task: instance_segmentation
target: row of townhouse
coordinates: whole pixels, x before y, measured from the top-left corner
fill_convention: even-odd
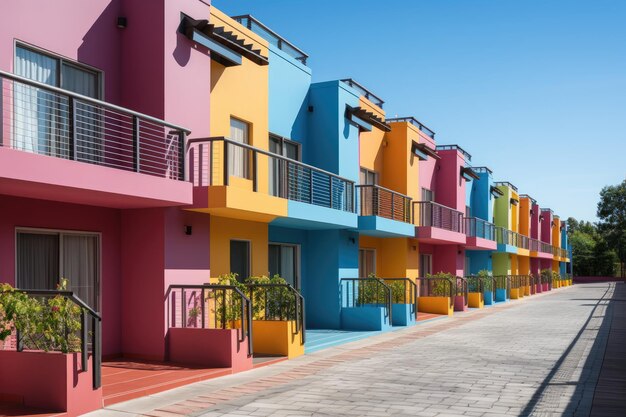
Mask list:
[[[379,330],[415,323],[418,278],[440,272],[462,277],[486,270],[497,276],[538,275],[543,268],[568,273],[570,258],[565,223],[508,182],[493,182],[491,169],[471,166],[471,155],[457,145],[436,145],[434,132],[413,117],[386,118],[383,100],[352,79],[313,83],[305,53],[251,16],[228,17],[204,0],[109,0],[44,2],[25,0],[6,5],[0,17],[0,281],[32,292],[55,289],[62,277],[69,279],[69,289],[90,308],[88,357],[73,366],[82,369],[73,385],[83,392],[54,404],[74,415],[103,405],[99,358],[123,357],[221,367],[237,371],[253,367],[253,352],[295,356],[303,354],[307,329]],[[279,285],[293,301],[282,326],[252,315],[255,292],[230,285],[207,285],[232,272],[240,278],[281,275],[287,283]],[[19,398],[25,403],[51,406],[39,397],[49,390],[49,380],[29,380],[41,362],[10,357],[16,369],[10,383],[0,382],[0,398]],[[401,281],[404,302],[392,303],[387,287],[372,276]],[[365,289],[376,294],[366,300]],[[267,304],[261,318],[269,318]]]

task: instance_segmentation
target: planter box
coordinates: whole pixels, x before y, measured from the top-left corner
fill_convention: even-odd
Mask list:
[[[483,308],[485,304],[485,300],[483,294],[479,292],[473,293],[475,292],[470,292],[468,295],[468,306],[471,308]],[[491,292],[488,293],[491,295]]]
[[[518,288],[512,288],[510,291],[510,298],[513,299],[517,299],[521,298],[520,293],[520,289]]]
[[[415,324],[416,320],[416,311],[414,311],[414,306],[411,304],[392,304],[392,326],[409,326]]]
[[[463,296],[458,296],[458,295],[454,297],[454,311],[467,311],[467,306],[465,302],[465,297]]]
[[[543,291],[543,287],[541,283],[537,284],[536,285],[536,293],[542,293]]]
[[[530,296],[531,294],[531,286],[526,286],[522,287],[524,288],[524,296]]]
[[[239,342],[239,334],[240,330],[236,329],[174,328],[170,328],[167,335],[169,350],[169,360],[176,363],[209,367],[214,368],[232,368],[232,373],[252,369],[252,356],[248,349],[247,340]]]
[[[433,297],[418,297],[418,312],[422,312],[436,314],[442,314],[450,316],[453,316],[453,307],[451,306],[451,302],[450,297],[443,297],[435,296]]]
[[[507,301],[507,294],[506,289],[498,288],[496,288],[495,297],[495,301],[498,302],[502,302]]]
[[[548,283],[542,283],[542,290],[543,292],[550,291],[550,288]]]
[[[391,325],[385,316],[384,307],[372,306],[365,305],[358,307],[341,307],[341,328],[347,330],[383,331],[391,329]]]
[[[71,416],[75,416],[99,409],[103,406],[102,389],[93,390],[92,360],[90,356],[87,371],[81,371],[80,353],[65,354],[57,352],[25,351],[21,352],[4,350],[0,352],[0,396],[3,400],[25,405],[31,407],[64,412]]]
[[[484,305],[490,305],[494,304],[494,293],[491,291],[485,291],[484,294]]]
[[[253,320],[253,353],[258,354],[277,355],[286,356],[291,359],[304,354],[304,345],[302,342],[302,331],[296,334],[296,321],[287,321]]]

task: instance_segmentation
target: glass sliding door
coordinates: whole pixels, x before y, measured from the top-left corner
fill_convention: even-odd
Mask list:
[[[298,246],[290,244],[269,244],[269,248],[268,252],[269,256],[269,270],[270,276],[278,275],[284,279],[295,288],[298,289],[300,284],[299,279],[298,252]]]
[[[70,101],[66,96],[17,82],[14,88],[13,104],[15,115],[13,145],[16,149],[69,159],[71,146],[70,141]],[[16,45],[15,74],[25,78],[96,99],[100,99],[101,74],[83,66],[23,45]],[[78,100],[75,109],[76,160],[102,161],[102,117],[93,105]]]
[[[62,278],[67,278],[69,285],[68,290],[72,291],[82,300],[98,312],[99,306],[100,245],[99,235],[83,233],[23,230],[17,232],[16,241],[16,255],[17,287],[25,289],[42,289],[51,290],[56,289]]]

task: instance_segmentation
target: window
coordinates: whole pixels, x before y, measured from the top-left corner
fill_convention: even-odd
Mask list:
[[[66,158],[70,158],[70,137],[69,132],[70,116],[69,101],[67,97],[38,88],[16,83],[14,89],[15,126],[13,140],[14,148],[30,152]],[[15,74],[36,81],[96,99],[101,99],[101,73],[78,63],[45,53],[18,43],[15,52]],[[89,103],[77,101],[74,114],[76,143],[75,148],[76,159],[89,161],[100,160],[102,151],[101,116],[98,109]]]
[[[16,234],[16,265],[17,287],[25,289],[56,289],[61,277],[68,279],[69,283],[69,290],[73,291],[80,298],[97,311],[99,310],[99,292],[100,246],[99,235],[95,234],[68,232],[19,230]]]
[[[422,188],[422,201],[435,201],[435,192],[431,190],[424,188]]]
[[[371,276],[376,274],[376,253],[375,249],[359,249],[359,277],[364,278]]]
[[[422,277],[426,277],[427,275],[432,274],[432,258],[430,254],[420,254],[420,274]]]
[[[251,276],[250,269],[250,265],[251,261],[250,256],[250,241],[234,240],[230,240],[230,272],[237,274],[237,278],[241,283]]]
[[[298,246],[291,244],[273,244],[269,244],[269,270],[270,276],[279,275],[295,288],[299,288],[299,277],[298,254]]]
[[[248,150],[240,146],[229,144],[228,147],[228,151],[229,175],[243,178],[250,179],[249,159]],[[230,118],[230,139],[234,142],[249,145],[249,124],[235,118]]]
[[[276,158],[269,158],[269,189],[270,195],[288,198],[288,193],[294,193],[294,199],[297,199],[298,190],[297,181],[302,172],[301,168],[294,164],[288,164],[283,160]],[[275,135],[269,135],[269,151],[274,154],[283,156],[292,160],[301,161],[300,143]],[[296,186],[290,188],[286,178],[291,177]]]

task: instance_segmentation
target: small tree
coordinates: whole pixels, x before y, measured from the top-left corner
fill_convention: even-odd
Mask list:
[[[609,246],[615,249],[620,265],[620,276],[626,279],[626,272],[625,268],[626,260],[626,179],[621,184],[604,187],[600,193],[600,201],[597,208],[597,215],[600,220],[598,224],[599,229]]]

